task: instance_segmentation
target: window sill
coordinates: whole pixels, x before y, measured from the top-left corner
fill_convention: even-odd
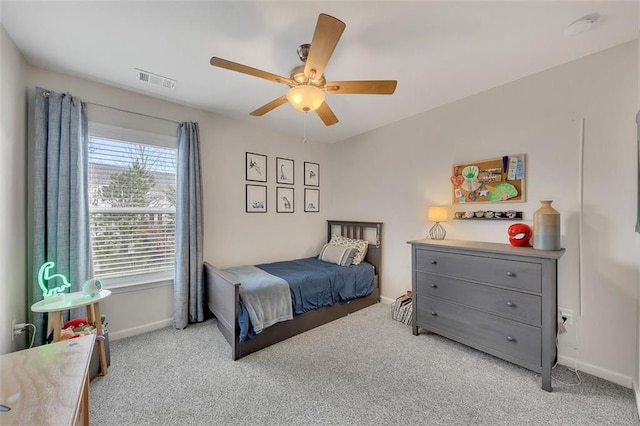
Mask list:
[[[174,270],[166,271],[120,277],[107,278],[101,279],[104,288],[115,291],[113,293],[120,293],[130,291],[138,291],[157,287],[173,285],[174,275]]]

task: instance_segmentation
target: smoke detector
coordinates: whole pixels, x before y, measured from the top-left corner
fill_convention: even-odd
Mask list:
[[[586,15],[571,23],[564,31],[564,35],[568,37],[577,35],[584,32],[589,30],[593,25],[600,17],[600,13],[593,13]]]
[[[177,82],[176,80],[146,71],[139,69],[135,68],[135,78],[137,82],[147,85],[155,86],[161,88],[170,90],[174,90],[176,86]]]

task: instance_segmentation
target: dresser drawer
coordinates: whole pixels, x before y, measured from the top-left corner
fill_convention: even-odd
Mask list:
[[[416,272],[416,292],[421,295],[441,298],[450,301],[466,305],[536,326],[541,326],[541,300],[540,296],[463,281],[454,278],[421,272]]]
[[[541,264],[478,256],[466,255],[419,249],[416,252],[416,270],[419,271],[490,283],[535,292],[541,292],[542,288]]]
[[[455,337],[484,346],[508,355],[535,366],[541,366],[541,330],[542,329],[513,321],[430,297],[423,296],[418,293],[416,318],[418,326],[427,327],[430,331],[447,333],[449,337]]]

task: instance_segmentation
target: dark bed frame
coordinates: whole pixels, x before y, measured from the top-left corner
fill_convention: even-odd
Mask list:
[[[240,331],[237,320],[239,309],[239,288],[241,283],[223,270],[218,269],[204,261],[204,276],[208,307],[217,319],[218,327],[231,346],[233,359],[237,360],[247,355],[286,339],[337,319],[379,302],[380,292],[381,240],[382,223],[375,222],[332,221],[331,219],[328,223],[328,238],[331,238],[332,233],[355,239],[366,239],[370,241],[365,261],[375,267],[375,277],[374,290],[370,295],[345,302],[341,302],[329,307],[325,307],[296,316],[291,320],[278,323],[267,328],[253,339],[240,343],[239,338]],[[364,237],[366,229],[373,229],[375,233],[375,241]]]

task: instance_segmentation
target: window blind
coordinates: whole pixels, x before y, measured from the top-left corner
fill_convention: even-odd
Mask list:
[[[117,140],[90,135],[88,160],[89,174],[90,225],[93,251],[94,275],[100,278],[125,276],[173,269],[175,252],[175,199],[176,177],[176,149]]]

